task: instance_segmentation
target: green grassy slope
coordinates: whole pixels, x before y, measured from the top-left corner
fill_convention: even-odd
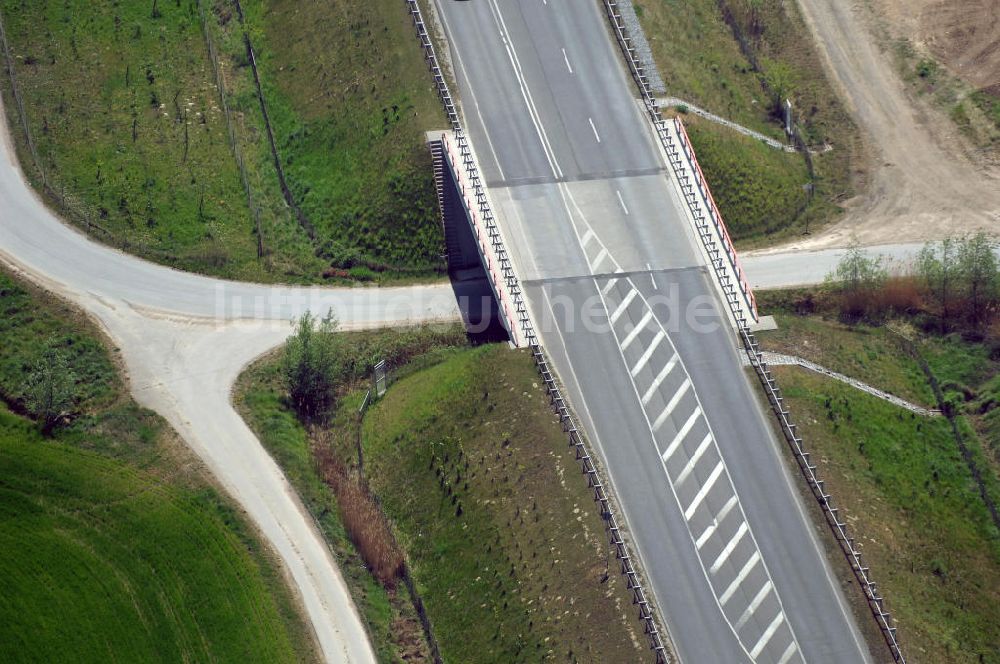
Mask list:
[[[0,661],[11,662],[261,661],[292,662],[316,660],[312,640],[275,561],[243,519],[209,483],[198,464],[158,417],[132,403],[99,335],[86,318],[60,301],[0,272],[0,468],[0,573],[6,581],[0,597]],[[23,409],[22,384],[41,347],[50,345],[63,349],[78,380],[74,418],[51,439],[41,439],[34,424],[7,408]]]

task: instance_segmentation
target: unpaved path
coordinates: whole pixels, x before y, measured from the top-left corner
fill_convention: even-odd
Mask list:
[[[885,18],[876,16],[873,7],[855,0],[797,0],[831,74],[865,136],[870,151],[866,191],[850,202],[845,217],[819,234],[755,253],[761,254],[847,246],[855,236],[864,245],[925,241],[978,230],[1000,233],[1000,181],[997,174],[975,165],[967,158],[956,127],[942,113],[908,94],[881,39],[875,36],[873,26]],[[909,7],[912,0],[894,0]],[[951,0],[955,6],[965,4]]]

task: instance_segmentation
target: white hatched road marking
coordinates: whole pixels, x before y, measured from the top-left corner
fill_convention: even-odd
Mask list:
[[[637,290],[633,288],[629,292],[611,315],[610,317],[610,321],[613,325],[638,294]]]
[[[637,363],[630,372],[634,378],[648,362],[652,355],[665,337],[665,334],[661,329],[650,343],[646,350]]]
[[[672,442],[663,453],[662,458],[665,463],[676,451],[692,428],[701,414],[701,410],[698,406],[692,413],[682,427],[676,434]]]
[[[719,601],[725,605],[760,560],[761,557],[759,552],[755,550],[751,557],[740,571],[735,579],[731,583],[719,598]]]
[[[696,510],[714,485],[724,468],[724,463],[721,459],[684,513],[685,519],[689,521]]]
[[[778,664],[787,664],[787,663],[797,651],[798,647],[796,642],[792,641],[786,649],[781,658],[779,659]]]
[[[700,550],[704,544],[714,533],[718,529],[718,524],[722,522],[737,503],[737,495],[734,493],[723,507],[717,516],[713,520],[712,525],[708,526],[696,542],[696,547]]]
[[[652,311],[648,311],[633,328],[620,344],[622,350],[628,348],[631,344],[645,328],[646,325],[653,316]]]
[[[600,264],[608,255],[608,250],[603,246],[600,251],[596,257],[591,265],[592,270],[596,270],[596,269]]]
[[[673,410],[692,384],[690,378],[687,376],[682,384],[652,425],[653,432],[657,431],[671,414]]]
[[[768,579],[748,606],[733,627],[737,630],[741,629],[768,595],[774,587],[769,577]]]
[[[784,613],[780,610],[776,617],[774,618],[756,644],[751,650],[750,654],[751,658],[756,658],[771,639],[778,628],[784,620]]]
[[[711,434],[707,434],[678,476],[674,479],[677,485],[683,484],[684,481],[693,470],[704,453],[709,447],[712,442],[712,438]]]
[[[728,559],[747,532],[749,528],[747,523],[744,519],[741,523],[737,531],[729,542],[710,567],[710,570],[714,575]]]
[[[588,229],[584,234],[581,239],[581,243],[585,246],[596,236],[592,229]]]
[[[675,353],[661,371],[646,392],[642,397],[642,406],[646,406],[661,384],[677,363],[679,356]]]

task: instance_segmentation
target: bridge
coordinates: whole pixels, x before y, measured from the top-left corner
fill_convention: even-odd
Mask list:
[[[646,583],[677,656],[684,662],[866,662],[872,659],[824,555],[774,435],[740,361],[734,326],[756,321],[754,300],[680,124],[659,121],[649,98],[636,99],[634,82],[620,60],[613,30],[597,3],[536,0],[459,2],[437,0],[436,11],[449,43],[451,63],[462,101],[460,110],[444,92],[454,131],[441,134],[436,153],[466,216],[506,329],[515,345],[543,344],[613,487],[633,549],[641,560]],[[642,87],[642,71],[630,72]]]

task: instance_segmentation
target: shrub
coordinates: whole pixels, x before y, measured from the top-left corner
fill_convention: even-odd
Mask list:
[[[299,319],[296,332],[289,338],[284,351],[283,370],[291,404],[300,418],[307,422],[323,422],[335,406],[335,382],[340,372],[342,353],[339,337],[335,334],[337,323],[331,312],[320,321],[308,312]]]
[[[25,390],[25,399],[27,408],[37,419],[43,435],[49,435],[58,423],[67,417],[76,400],[75,376],[71,370],[65,353],[53,348],[47,348],[33,366],[26,381]]]

